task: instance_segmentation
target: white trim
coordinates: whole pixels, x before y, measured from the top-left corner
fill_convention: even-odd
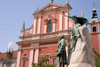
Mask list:
[[[39,18],[38,29],[38,35],[40,33],[41,25],[41,15]]]
[[[39,53],[39,49],[35,49],[35,54],[34,63],[38,63],[38,59]]]
[[[44,28],[44,33],[46,33],[46,31],[47,25],[45,23]]]
[[[54,46],[58,46],[58,44],[47,44],[45,45],[41,45],[38,47],[47,47]]]
[[[36,30],[36,18],[34,16],[34,21],[33,26],[34,24],[33,34],[35,34]]]
[[[32,48],[30,51],[29,63],[29,67],[32,67],[33,58],[33,54],[34,52]]]
[[[53,32],[55,32],[55,21],[53,24]]]
[[[62,11],[61,10],[60,15],[59,24],[60,22],[59,26],[59,30],[62,30]]]
[[[21,51],[18,51],[17,60],[17,67],[21,66],[20,65],[20,61],[21,55]]]
[[[65,17],[65,29],[68,29],[68,17]],[[64,14],[68,16],[68,13],[67,12]]]

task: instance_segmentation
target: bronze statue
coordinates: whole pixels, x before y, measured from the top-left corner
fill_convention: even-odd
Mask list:
[[[72,53],[75,49],[76,44],[78,37],[79,39],[80,34],[78,30],[79,27],[84,26],[86,28],[88,27],[86,27],[88,23],[88,20],[86,18],[80,17],[75,16],[77,15],[69,16],[63,15],[70,18],[74,20],[75,21],[75,25],[77,25],[73,28],[71,28],[72,32],[71,40],[70,44],[69,53]]]
[[[64,67],[65,64],[67,64],[67,60],[66,51],[65,45],[66,47],[66,43],[64,39],[65,39],[64,36],[65,35],[60,35],[60,42],[59,43],[57,52],[59,53],[57,55],[58,59],[58,63],[59,67]]]

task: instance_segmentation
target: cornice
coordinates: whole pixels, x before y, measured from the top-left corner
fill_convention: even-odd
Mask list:
[[[71,32],[71,29],[67,29],[65,30],[61,30],[53,32],[49,32],[45,33],[36,34],[24,36],[20,36],[19,38],[23,38],[24,37],[25,38],[35,36],[40,36],[45,35],[56,34],[62,32],[67,32],[65,31]]]
[[[52,42],[60,40],[60,36],[55,36],[53,37],[42,38],[36,39],[28,40],[16,42],[18,45],[24,45],[36,43],[43,43],[48,42]],[[68,39],[70,39],[71,35],[65,35],[65,40]]]

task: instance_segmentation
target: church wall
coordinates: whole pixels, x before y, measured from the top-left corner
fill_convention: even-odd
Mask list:
[[[98,34],[94,35],[96,34],[92,35],[91,39],[92,37],[92,45],[94,49],[98,54],[99,52],[99,45],[97,44],[99,44],[98,40],[99,42],[98,38]]]
[[[24,64],[23,60],[26,60],[26,64],[25,62],[26,67],[28,67],[29,63],[29,59],[30,51],[29,49],[23,49],[21,52],[21,58],[20,67],[23,67],[23,62]]]
[[[39,58],[44,57],[49,59],[49,64],[53,64],[53,59],[56,58],[57,60],[56,54],[58,53],[54,52],[59,48],[56,46],[52,46],[54,45],[47,47],[43,47],[39,48]],[[49,45],[49,44],[48,43],[48,45]]]
[[[59,16],[60,14],[59,13],[55,13],[56,15],[56,19],[57,19],[55,27],[55,31],[58,31],[59,29],[59,21],[60,17]]]
[[[98,31],[99,33],[98,26],[98,22],[97,24],[94,20],[91,24],[90,28],[91,32],[90,31],[91,35],[91,39],[92,45],[94,49],[98,54],[99,52],[99,38]],[[96,27],[96,31],[93,31],[93,27]]]

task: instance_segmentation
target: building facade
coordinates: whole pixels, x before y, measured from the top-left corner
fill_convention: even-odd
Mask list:
[[[34,19],[33,24],[29,29],[25,29],[25,21],[23,24],[22,31],[21,29],[20,41],[16,43],[19,45],[17,59],[17,67],[32,67],[32,62],[34,63],[38,63],[39,59],[43,57],[48,58],[49,60],[49,64],[56,64],[56,67],[58,67],[58,59],[56,55],[57,54],[56,50],[58,49],[58,45],[60,40],[60,35],[63,34],[65,35],[66,47],[66,51],[68,54],[68,47],[70,43],[71,33],[71,28],[75,26],[74,22],[72,21],[67,17],[63,16],[64,15],[70,15],[70,10],[72,9],[68,2],[68,0],[67,1],[65,5],[55,4],[52,2],[41,9],[39,11],[37,6],[37,8],[35,12],[34,14],[33,12]],[[89,24],[90,28],[90,33],[93,47],[95,52],[100,53],[100,42],[99,44],[100,38],[100,23],[97,16],[95,8],[93,10],[93,15]],[[83,12],[82,10],[82,17],[84,17]]]
[[[59,67],[57,66],[58,64],[58,59],[56,55],[57,54],[56,50],[58,49],[58,45],[60,40],[60,35],[63,34],[65,35],[66,45],[66,51],[67,53],[69,42],[70,42],[71,32],[71,28],[75,26],[73,21],[72,21],[66,17],[62,15],[70,15],[70,10],[72,9],[68,2],[68,0],[67,1],[65,5],[55,4],[51,2],[51,3],[42,8],[43,9],[38,10],[38,7],[35,12],[34,14],[33,12],[34,19],[32,27],[28,28],[30,29],[25,29],[25,23],[23,23],[23,28],[22,26],[21,34],[19,38],[20,38],[20,41],[16,43],[19,45],[18,51],[17,62],[17,67],[32,67],[32,62],[34,63],[38,63],[38,60],[43,57],[47,58],[49,59],[49,63],[51,64],[55,63],[57,64],[56,67]]]
[[[97,16],[97,15],[96,11],[95,6],[92,11],[93,12],[92,17],[89,24],[90,28],[89,27],[90,30],[91,40],[94,51],[98,54],[100,54],[100,22]]]

